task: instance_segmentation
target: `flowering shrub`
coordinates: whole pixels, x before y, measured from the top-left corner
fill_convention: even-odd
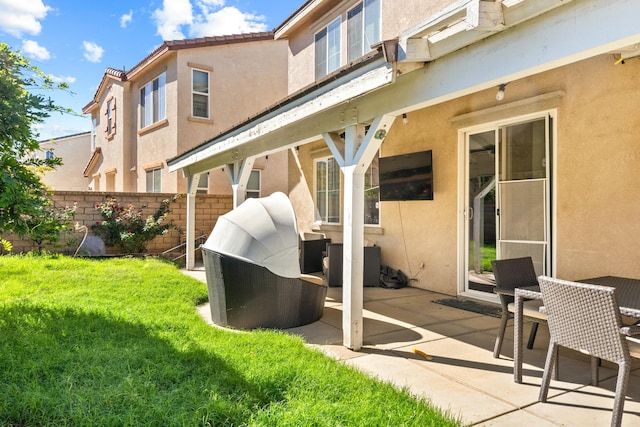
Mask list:
[[[172,198],[163,200],[155,213],[144,218],[142,210],[134,208],[132,204],[123,207],[116,198],[109,198],[104,202],[96,204],[96,210],[100,211],[103,220],[98,222],[91,227],[94,234],[102,238],[107,247],[118,247],[124,253],[141,253],[145,251],[148,243],[156,237],[165,234],[171,229],[180,230],[172,220],[168,221],[167,218],[170,212],[169,205],[181,196],[177,195]]]
[[[24,228],[24,234],[37,244],[39,253],[43,251],[45,243],[55,246],[61,239],[63,233],[73,231],[72,223],[77,209],[77,202],[70,206],[68,205],[63,207],[54,202],[49,193],[45,193],[40,200],[40,205],[33,207],[33,211],[30,215],[24,214],[21,217]]]

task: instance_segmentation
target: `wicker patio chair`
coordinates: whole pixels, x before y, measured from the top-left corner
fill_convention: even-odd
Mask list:
[[[502,309],[501,321],[494,349],[494,358],[499,358],[506,328],[508,320],[515,309],[514,304],[514,290],[518,287],[524,287],[538,285],[538,280],[536,275],[531,257],[525,257],[521,258],[516,258],[496,260],[491,261],[493,271],[496,283],[494,291],[499,297]],[[528,350],[532,348],[534,343],[539,323],[546,321],[546,314],[539,312],[542,305],[542,300],[526,300],[523,306],[523,318],[533,322],[527,346]]]
[[[202,247],[207,279],[210,307],[213,324],[243,329],[269,328],[284,329],[296,327],[315,322],[323,316],[324,305],[328,287],[320,278],[304,274],[299,278],[291,278],[278,276],[266,268],[236,257],[221,254],[212,250]]]
[[[540,276],[539,281],[547,315],[551,339],[547,355],[539,398],[539,402],[546,402],[549,388],[551,372],[557,361],[558,346],[580,351],[591,356],[592,385],[598,386],[598,375],[599,359],[603,359],[619,365],[611,426],[620,426],[628,383],[632,356],[640,359],[640,340],[630,336],[640,334],[639,325],[623,326],[616,295],[615,288],[567,281],[544,276]]]

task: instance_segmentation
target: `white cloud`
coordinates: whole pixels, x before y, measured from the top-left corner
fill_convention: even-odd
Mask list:
[[[266,20],[265,16],[242,12],[237,7],[225,7],[225,0],[195,0],[193,5],[190,0],[163,0],[163,8],[154,10],[153,17],[157,27],[157,33],[165,40],[185,39],[185,32],[191,37],[198,37],[224,35],[263,31],[267,30]],[[197,7],[194,13],[194,5]]]
[[[49,76],[54,82],[59,83],[65,82],[66,83],[74,83],[76,80],[76,78],[72,76],[61,76],[49,75]]]
[[[84,56],[88,61],[96,63],[100,61],[104,52],[104,49],[95,43],[86,41],[83,41]]]
[[[39,45],[36,41],[28,40],[23,40],[22,45],[22,51],[30,58],[38,60],[43,61],[47,60],[51,58],[50,52],[44,47]]]
[[[196,0],[195,2],[202,12],[202,14],[206,14],[211,13],[212,9],[214,9],[222,7],[225,5],[225,0]]]
[[[120,24],[121,28],[126,28],[129,22],[130,24],[131,20],[132,22],[133,10],[130,10],[128,14],[125,14],[120,17]]]
[[[192,7],[190,0],[163,0],[163,8],[154,10],[153,17],[157,26],[157,33],[165,40],[171,40],[184,39],[184,35],[181,30],[182,25],[189,25],[193,22]]]
[[[264,16],[245,13],[234,7],[225,7],[215,12],[198,15],[197,20],[190,26],[189,35],[192,37],[198,37],[235,34],[253,32],[266,31],[267,27]]]
[[[40,0],[0,0],[0,29],[14,36],[19,38],[25,33],[36,35],[40,33],[42,27],[39,21],[45,18],[51,7],[47,6]]]

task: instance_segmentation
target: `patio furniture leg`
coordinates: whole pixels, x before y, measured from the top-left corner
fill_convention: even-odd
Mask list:
[[[621,424],[625,400],[626,391],[630,372],[630,363],[620,362],[617,380],[613,413],[611,424],[612,427],[619,427]]]
[[[503,303],[502,313],[498,335],[495,343],[493,357],[495,358],[499,358],[506,328],[509,316],[509,313],[507,309],[506,304]],[[501,300],[503,299],[503,296],[500,296]]]
[[[514,380],[517,384],[522,382],[522,358],[523,324],[523,305],[524,299],[516,293],[514,303],[515,307],[514,314]]]
[[[557,361],[558,345],[554,342],[550,342],[545,363],[545,367],[543,375],[539,397],[539,402],[546,402],[551,378],[551,371],[557,369]]]
[[[539,323],[535,322],[532,325],[529,338],[527,345],[527,349],[532,349],[533,347],[536,336]]]
[[[591,374],[592,378],[591,382],[593,386],[598,386],[599,382],[599,371],[600,359],[596,357],[592,356],[591,356],[590,360],[591,366]]]

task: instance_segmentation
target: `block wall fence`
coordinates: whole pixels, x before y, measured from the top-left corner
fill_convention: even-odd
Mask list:
[[[74,191],[55,191],[52,198],[59,207],[70,206],[77,202],[77,207],[74,222],[87,226],[92,236],[91,226],[103,220],[95,205],[112,197],[117,199],[119,203],[124,206],[132,204],[134,208],[142,210],[145,217],[154,213],[159,207],[163,200],[172,198],[175,194],[159,193],[92,192]],[[196,198],[195,227],[195,236],[209,235],[219,217],[233,209],[233,201],[232,196],[198,194]],[[183,232],[181,233],[176,230],[170,230],[167,234],[157,237],[147,245],[147,254],[158,254],[184,243],[186,239],[187,197],[183,195],[170,205],[171,212],[169,216]],[[54,246],[45,245],[46,249],[54,252],[66,254],[73,254],[85,233],[74,231],[68,234],[63,232],[63,240]],[[37,245],[29,239],[20,239],[12,233],[5,233],[0,236],[13,244],[12,253],[24,253],[37,249]],[[107,254],[118,254],[117,248],[107,248]],[[6,254],[0,246],[0,254]]]

